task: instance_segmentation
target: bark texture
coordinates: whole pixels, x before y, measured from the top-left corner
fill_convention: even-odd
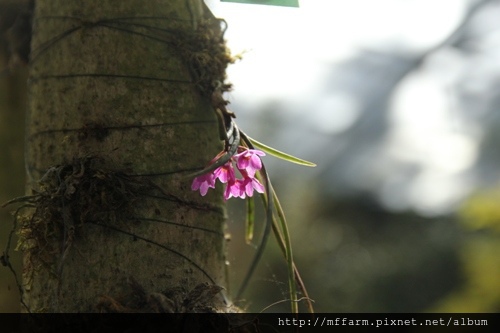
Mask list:
[[[23,141],[24,111],[27,106],[23,103],[27,76],[25,70],[15,76],[0,78],[0,185],[0,202],[3,203],[14,197],[22,196],[24,179],[23,156]],[[0,293],[0,313],[7,312],[18,312],[20,308],[19,299],[14,278],[6,268],[0,266],[0,285],[7,285],[4,291]],[[8,210],[4,209],[0,209],[0,236],[1,234],[0,244],[1,252],[5,249],[7,238],[12,227],[11,221],[12,217]],[[12,263],[16,269],[20,269],[20,255],[17,253],[11,253],[11,258]],[[0,64],[5,63],[0,60]]]
[[[45,191],[45,207],[35,206],[39,219],[25,224],[26,239],[22,247],[26,253],[24,263],[24,300],[32,312],[224,311],[227,304],[217,286],[226,287],[224,225],[225,213],[220,190],[201,196],[190,189],[191,179],[184,176],[202,167],[223,148],[218,136],[217,122],[208,97],[200,93],[192,67],[188,61],[193,51],[179,49],[185,37],[200,33],[202,1],[171,0],[77,1],[55,0],[37,0],[33,24],[26,151],[28,187]],[[81,199],[89,190],[94,194],[91,198]]]

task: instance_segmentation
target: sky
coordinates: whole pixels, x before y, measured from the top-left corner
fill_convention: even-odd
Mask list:
[[[234,53],[243,53],[245,60],[229,69],[232,82],[237,85],[237,94],[241,93],[253,100],[255,96],[261,99],[268,97],[289,97],[295,93],[302,92],[304,87],[315,88],[315,83],[321,74],[321,64],[342,61],[356,52],[358,48],[385,48],[389,45],[406,51],[415,50],[424,50],[441,41],[456,25],[463,16],[467,0],[353,0],[349,1],[329,0],[302,0],[298,8],[230,3],[208,0],[208,4],[216,16],[224,18],[229,25],[226,35],[229,46]],[[297,84],[289,80],[289,68],[294,68],[294,74],[301,83]],[[312,67],[303,66],[307,63],[313,63]]]

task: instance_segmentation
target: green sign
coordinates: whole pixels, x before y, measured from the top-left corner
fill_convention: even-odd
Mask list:
[[[242,3],[249,4],[268,5],[280,6],[293,7],[299,7],[299,0],[220,0],[223,2],[227,2]]]

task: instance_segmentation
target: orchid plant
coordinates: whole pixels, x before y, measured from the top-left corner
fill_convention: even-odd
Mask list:
[[[240,145],[238,148],[239,153],[232,156],[230,160],[223,165],[214,170],[213,173],[209,173],[196,177],[193,181],[192,186],[192,190],[200,190],[200,195],[205,196],[209,188],[215,188],[215,183],[217,179],[222,183],[227,184],[224,194],[224,199],[227,200],[232,197],[245,199],[245,196],[252,197],[254,190],[261,194],[265,192],[264,187],[255,176],[256,172],[262,169],[262,164],[260,157],[266,154],[259,150],[246,148]],[[242,179],[235,178],[235,171],[232,163],[235,162],[237,168],[243,177]]]
[[[222,130],[221,139],[225,140],[225,149],[211,160],[206,168],[192,175],[193,179],[191,187],[193,191],[200,191],[201,196],[205,196],[210,188],[215,188],[217,180],[226,186],[224,192],[224,199],[237,198],[246,199],[247,205],[246,231],[245,238],[248,244],[253,240],[254,220],[254,200],[253,196],[255,192],[259,193],[263,202],[266,212],[266,220],[260,243],[254,258],[238,292],[235,298],[239,298],[245,290],[254,271],[263,253],[269,235],[272,230],[286,260],[288,269],[288,280],[291,309],[294,313],[298,313],[298,306],[297,285],[303,293],[303,299],[307,304],[309,312],[313,312],[312,302],[308,295],[307,291],[293,260],[291,242],[284,213],[261,158],[267,154],[295,163],[307,166],[315,166],[315,164],[282,152],[263,144],[249,137],[237,127],[233,119],[235,115],[223,107],[216,110]],[[236,170],[240,173],[241,178],[236,177]]]

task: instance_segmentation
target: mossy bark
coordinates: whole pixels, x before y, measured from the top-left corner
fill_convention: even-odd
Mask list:
[[[0,80],[0,182],[0,203],[7,202],[10,198],[22,195],[24,179],[23,156],[23,141],[24,111],[26,107],[24,100],[26,85],[26,72],[24,70],[9,77],[5,77]],[[14,312],[19,311],[19,299],[14,278],[7,269],[0,267],[0,285],[8,286],[0,294],[0,313],[7,312]],[[0,209],[0,236],[1,234],[0,244],[1,252],[6,248],[7,238],[12,227],[11,221],[12,217],[8,210],[4,209]],[[20,255],[17,253],[11,253],[11,261],[16,270],[20,265]],[[5,63],[0,60],[0,64]]]
[[[181,298],[202,283],[226,287],[224,224],[224,207],[220,190],[214,191],[203,197],[190,190],[191,179],[185,177],[189,172],[202,167],[223,148],[218,136],[217,122],[208,97],[199,92],[186,59],[173,41],[184,33],[193,34],[199,15],[201,1],[171,0],[82,1],[38,0],[35,7],[29,86],[29,108],[27,122],[27,156],[28,190],[37,187],[37,182],[52,166],[72,164],[75,159],[97,156],[104,158],[105,168],[147,179],[162,188],[163,195],[152,193],[134,204],[132,217],[125,219],[83,224],[71,240],[69,249],[63,258],[63,249],[55,256],[53,264],[48,266],[32,265],[32,258],[25,259],[24,276],[24,299],[30,310],[36,312],[89,312],[101,310],[103,302],[122,304],[124,312],[135,287],[150,295],[164,295],[170,305],[176,302],[169,298],[176,289]],[[224,312],[226,304],[221,292],[213,297],[213,308]],[[57,239],[64,246],[69,240]],[[208,232],[190,226],[214,230]],[[175,304],[170,310],[179,311]],[[137,306],[130,311],[141,311]],[[111,228],[101,227],[103,222]]]

